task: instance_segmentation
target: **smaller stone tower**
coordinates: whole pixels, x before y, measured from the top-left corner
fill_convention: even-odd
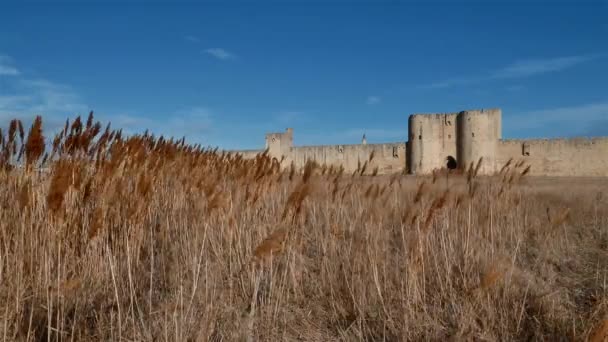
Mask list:
[[[270,133],[266,134],[266,147],[269,151],[269,156],[276,158],[279,160],[284,156],[287,158],[290,156],[293,145],[293,129],[288,127],[284,133]]]

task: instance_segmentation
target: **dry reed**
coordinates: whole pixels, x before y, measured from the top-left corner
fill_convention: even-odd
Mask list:
[[[242,330],[250,340],[368,341],[383,340],[559,340],[566,336],[575,340],[605,341],[608,323],[604,320],[608,305],[606,240],[608,236],[608,185],[604,180],[536,178],[524,160],[509,160],[496,175],[480,177],[482,159],[458,173],[442,169],[429,176],[379,175],[380,162],[373,153],[354,170],[309,161],[301,170],[264,152],[250,158],[148,133],[129,135],[98,123],[90,112],[85,122],[78,117],[70,121],[48,143],[49,154],[43,157],[46,146],[42,118],[36,118],[27,133],[18,119],[10,121],[7,132],[0,132],[0,336],[9,341],[121,340],[149,341],[239,340]],[[448,187],[440,178],[449,174]]]

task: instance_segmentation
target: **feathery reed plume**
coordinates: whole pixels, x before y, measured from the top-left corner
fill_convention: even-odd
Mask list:
[[[226,195],[222,192],[216,192],[213,196],[209,201],[207,205],[207,213],[209,214],[215,210],[224,208],[226,205],[227,199]]]
[[[380,191],[380,186],[379,184],[375,184],[374,187],[374,189],[371,194],[372,199],[375,200],[379,197]],[[374,207],[370,209],[373,211],[371,212],[375,212],[376,208]]]
[[[64,295],[80,288],[82,284],[82,280],[75,278],[64,281],[58,287],[54,287],[53,286],[52,291],[59,294]]]
[[[22,211],[28,207],[29,207],[30,203],[30,199],[31,195],[30,196],[31,188],[31,184],[29,180],[26,180],[22,185],[19,194],[18,201],[20,210]]]
[[[418,203],[422,198],[425,192],[426,182],[422,181],[424,182],[420,183],[417,189],[414,199],[414,203]]]
[[[19,155],[18,153],[17,160],[18,162],[21,161],[22,156],[24,155],[25,149],[25,145],[22,144],[19,150]]]
[[[20,120],[14,119],[10,121],[8,135],[8,139],[11,143],[15,142],[16,134],[18,129],[19,121]]]
[[[25,146],[26,164],[29,170],[39,159],[42,155],[44,151],[45,147],[44,137],[42,134],[42,120],[41,116],[37,116],[34,121],[29,132]]]
[[[140,173],[139,179],[137,185],[137,189],[140,196],[144,198],[148,198],[149,193],[150,194],[152,188],[152,184],[151,177],[147,176],[147,172],[144,171]]]
[[[253,256],[252,262],[256,263],[260,263],[269,258],[280,254],[284,251],[287,234],[287,229],[281,228],[273,232],[256,247],[254,251]]]
[[[19,120],[17,120],[18,130],[21,143],[23,144],[25,136],[25,134],[22,122]]]
[[[55,215],[62,207],[65,194],[67,191],[71,181],[72,175],[72,167],[69,160],[59,160],[53,168],[51,182],[47,197],[47,206]]]
[[[90,112],[87,119],[86,126],[86,130],[88,130],[92,128],[94,120],[94,116],[93,111],[90,111]]]
[[[341,201],[344,201],[345,198],[347,193],[352,189],[352,185],[354,185],[351,183],[347,185],[344,189],[341,196]]]
[[[481,167],[483,161],[483,157],[480,157],[474,170],[473,177],[477,177]]]
[[[471,183],[474,177],[473,172],[474,174],[473,167],[473,162],[471,162],[466,173],[467,173],[467,183]]]
[[[302,182],[297,185],[293,191],[289,196],[285,205],[282,217],[283,221],[287,216],[289,210],[293,208],[294,213],[293,215],[294,219],[301,211],[303,202],[310,193],[310,188],[308,183]]]
[[[561,210],[551,221],[552,226],[558,226],[562,224],[567,221],[570,215],[570,208],[565,207]]]
[[[374,184],[370,184],[364,194],[365,199],[366,198],[370,197],[371,194],[374,187]]]
[[[373,171],[371,175],[372,176],[374,177],[378,175],[379,169],[379,168],[377,165],[373,170]]]
[[[449,190],[445,190],[442,195],[434,200],[431,205],[428,212],[426,219],[424,223],[424,227],[427,228],[429,227],[432,220],[436,211],[441,209],[445,206],[449,194]]]
[[[310,160],[306,162],[303,173],[302,180],[305,183],[307,183],[312,175],[316,167],[315,163],[312,161]]]
[[[3,152],[3,157],[4,163],[8,162],[13,155],[17,154],[16,134],[18,125],[18,120],[14,119],[10,122],[5,146]]]
[[[468,188],[468,194],[471,199],[474,198],[477,192],[478,188],[478,183],[476,182],[470,182]]]
[[[82,129],[82,124],[80,116],[78,116],[74,121],[71,126],[70,129],[70,134],[73,135],[77,135],[81,133]]]
[[[530,172],[531,168],[531,165],[529,165],[521,172],[521,176],[525,176],[526,175]]]
[[[368,160],[370,164],[372,162],[375,156],[375,152],[373,149],[372,152],[371,152]]]
[[[340,167],[339,167],[336,175],[336,179],[340,179],[343,175],[345,170],[343,166],[344,165],[340,165]]]
[[[93,188],[94,177],[90,177],[85,184],[85,185],[82,192],[82,202],[86,204],[93,194],[94,189]]]
[[[608,341],[608,318],[605,319],[598,323],[598,325],[593,331],[589,339],[589,342],[604,342]]]
[[[365,161],[365,162],[362,167],[360,173],[361,176],[363,176],[365,172],[368,165],[368,161]]]
[[[488,269],[483,275],[482,280],[481,278],[479,289],[484,290],[489,288],[493,286],[502,278],[504,274],[499,270],[498,266],[494,265]]]
[[[380,196],[384,195],[385,191],[390,188],[389,187],[389,186],[385,184],[380,190],[378,195]],[[390,190],[389,191],[390,193]]]
[[[335,178],[333,182],[332,197],[332,201],[334,201],[336,200],[336,196],[338,192],[339,189],[338,178]]]
[[[499,172],[499,174],[501,174],[510,166],[513,161],[513,158],[510,158],[503,166]]]
[[[389,187],[391,187],[396,181],[400,175],[399,173],[393,173],[395,174],[391,175],[389,182]]]
[[[68,134],[68,132],[70,124],[69,118],[67,119],[66,120],[62,133],[61,131],[62,136],[67,136]]]
[[[464,202],[466,195],[458,195],[455,202],[454,206],[457,208]]]

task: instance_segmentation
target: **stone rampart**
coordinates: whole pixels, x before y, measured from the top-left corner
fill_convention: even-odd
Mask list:
[[[407,171],[411,174],[429,174],[438,169],[446,167],[448,158],[456,161],[456,168],[465,169],[483,158],[480,174],[491,174],[499,171],[509,159],[522,160],[531,167],[531,175],[560,176],[608,176],[608,138],[534,139],[502,140],[502,114],[500,109],[464,110],[457,113],[427,114],[410,114],[408,130],[404,132],[404,137],[408,136],[408,142],[400,142],[376,144],[334,145],[306,146],[293,146],[293,131],[290,127],[283,133],[270,133],[266,135],[266,145],[269,155],[279,160],[283,159],[282,166],[287,167],[293,162],[296,167],[301,168],[309,160],[335,167],[343,166],[346,172],[353,172],[368,161],[373,152],[374,157],[367,167],[370,173],[377,167],[379,174],[383,174]],[[239,151],[247,158],[252,158],[262,150]]]

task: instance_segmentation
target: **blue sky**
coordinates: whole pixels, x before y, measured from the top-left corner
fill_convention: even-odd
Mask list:
[[[158,134],[185,136],[190,141],[232,149],[264,147],[264,133],[293,127],[296,145],[358,143],[365,132],[369,142],[402,141],[407,140],[407,118],[410,113],[451,112],[467,109],[495,107],[503,108],[503,136],[507,138],[608,135],[608,1],[424,2],[372,1],[349,1],[305,2],[221,1],[205,4],[157,2],[153,4],[106,2],[0,2],[0,119],[3,123],[16,116],[30,121],[35,114],[43,114],[48,129],[59,127],[66,117],[94,110],[98,118],[133,133],[147,128]]]

